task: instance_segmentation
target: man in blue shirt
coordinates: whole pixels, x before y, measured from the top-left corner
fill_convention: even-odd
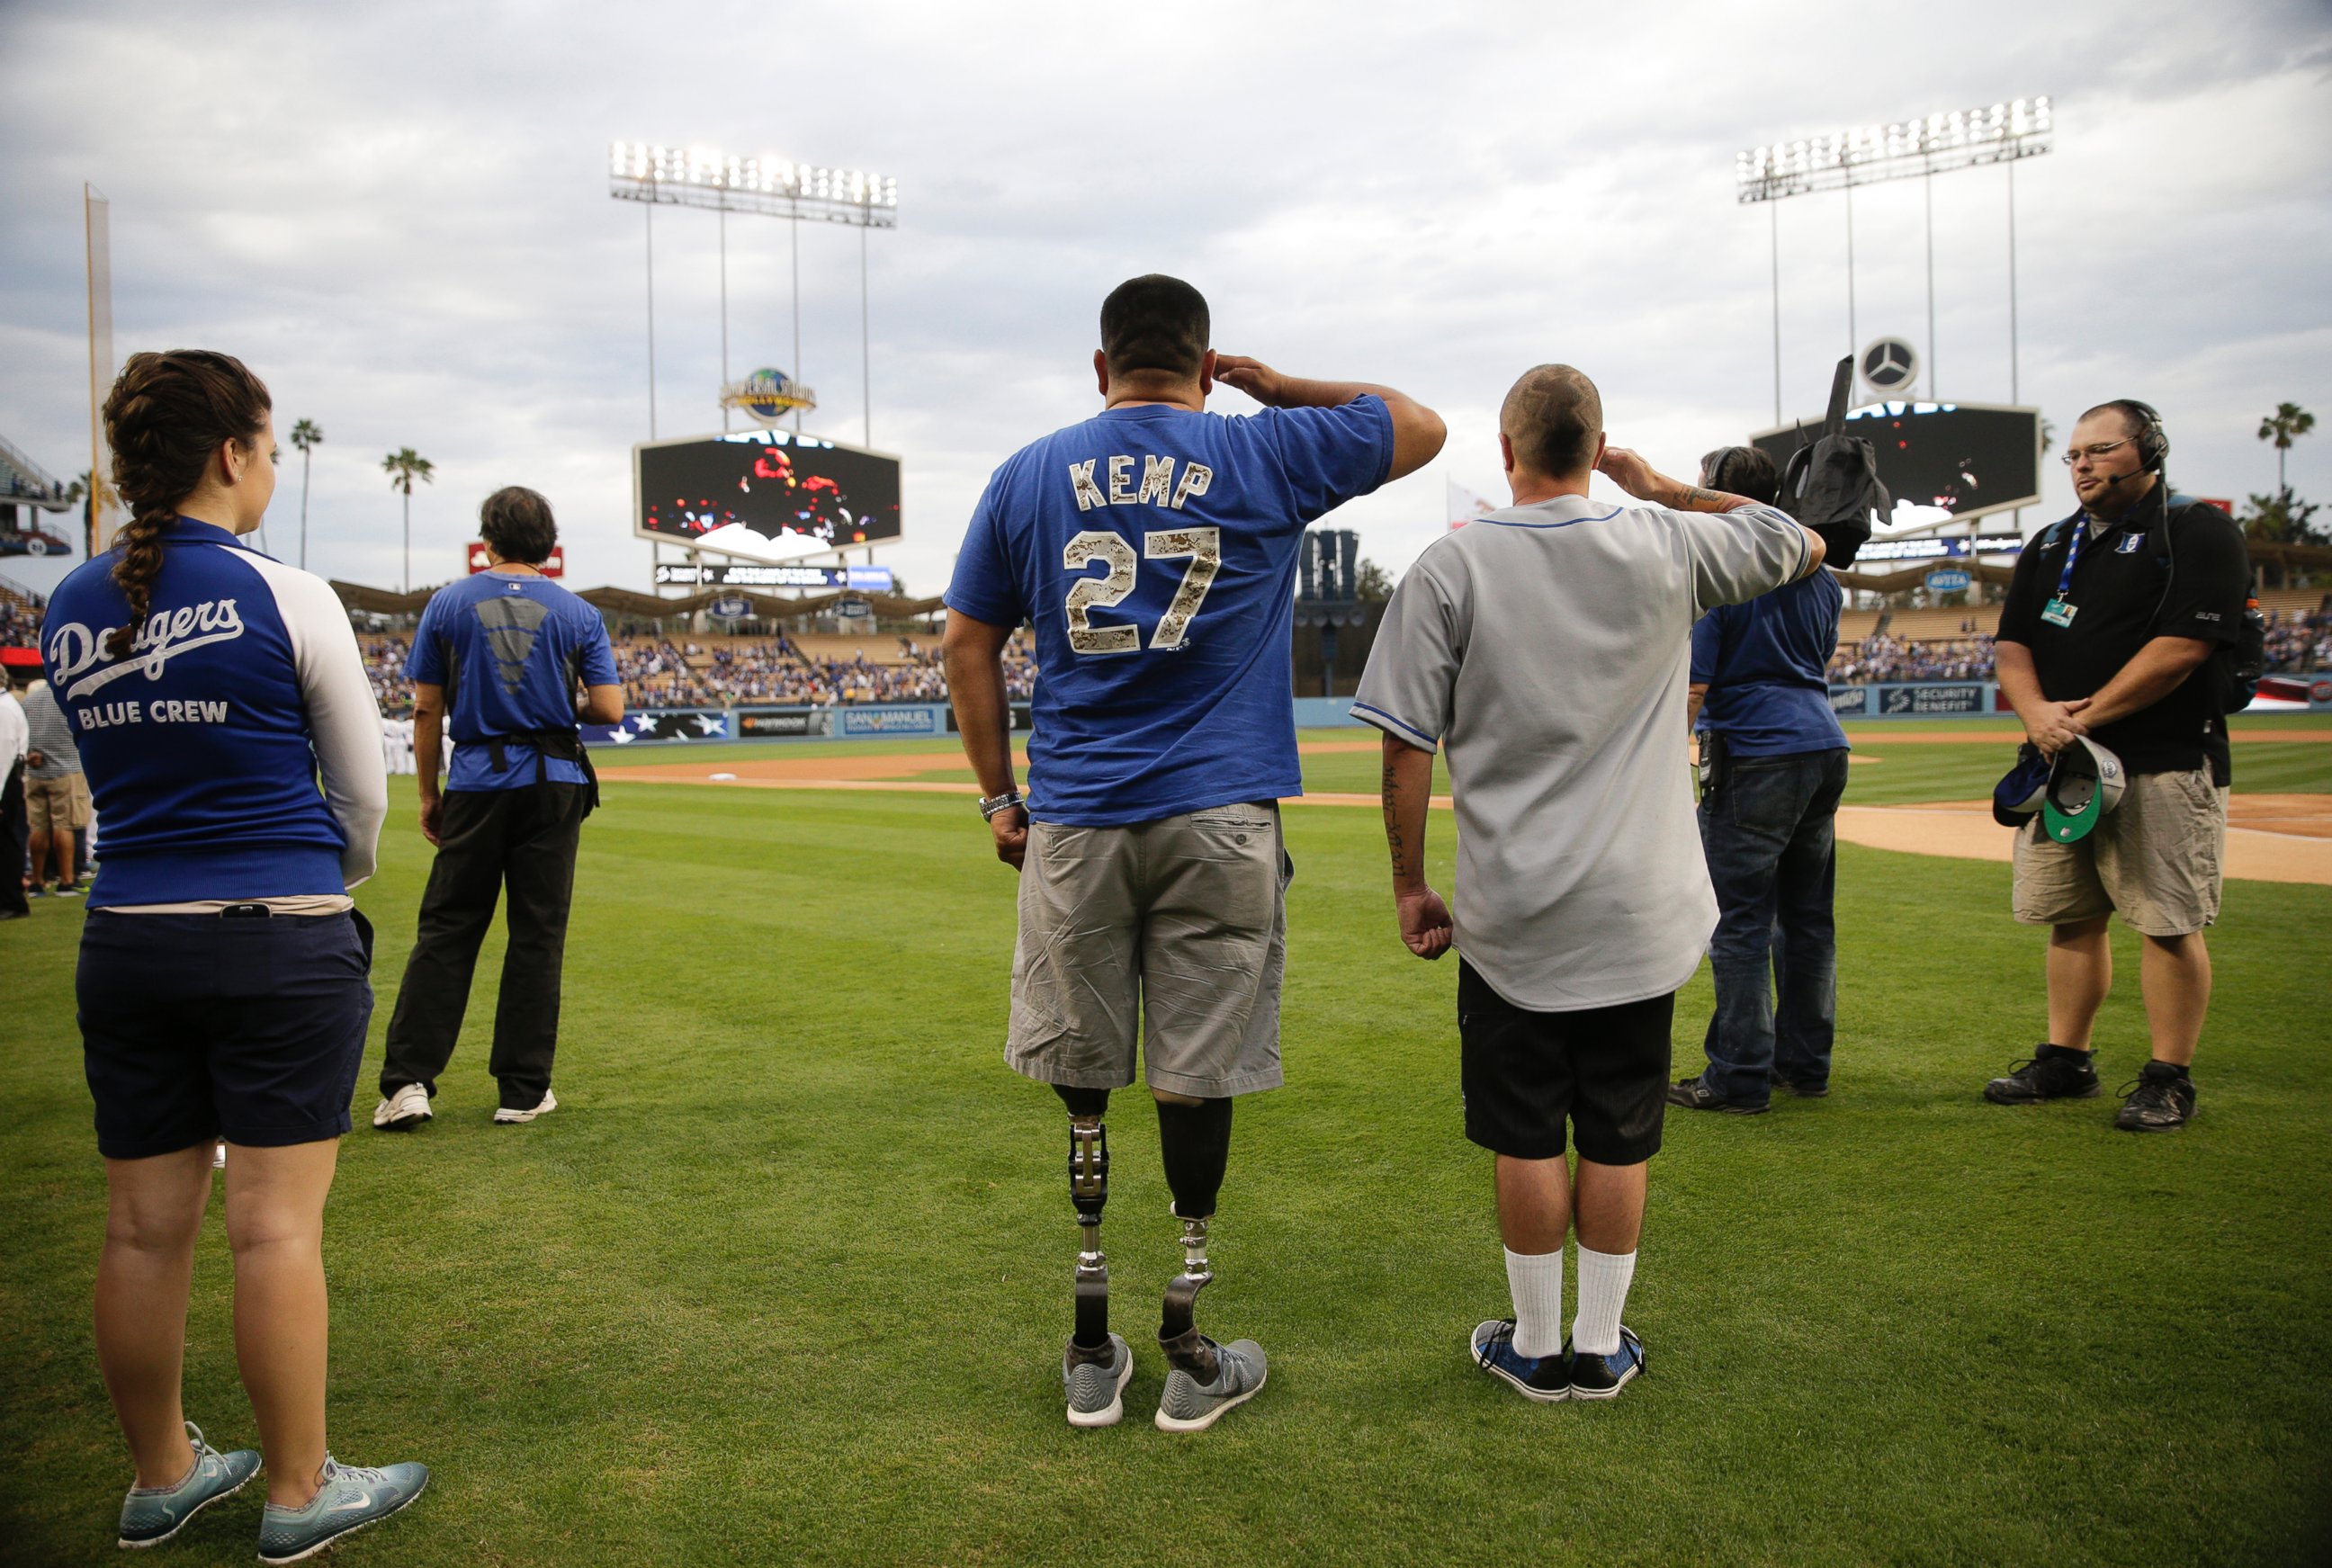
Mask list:
[[[1160,1339],[1171,1370],[1155,1422],[1166,1430],[1200,1430],[1261,1388],[1266,1360],[1251,1340],[1219,1346],[1192,1324],[1196,1294],[1207,1283],[1206,1229],[1227,1165],[1232,1097],[1280,1083],[1277,1025],[1287,877],[1276,800],[1302,792],[1293,721],[1292,614],[1298,546],[1307,522],[1429,462],[1446,435],[1433,411],[1381,386],[1301,380],[1212,349],[1206,301],[1180,280],[1152,274],[1124,282],[1104,301],[1094,368],[1104,410],[1027,446],[996,471],[972,517],[949,591],[945,657],[954,708],[999,858],[1022,872],[1007,1062],[1056,1091],[1070,1114],[1072,1195],[1085,1235],[1076,1274],[1076,1325],[1063,1364],[1071,1425],[1102,1427],[1120,1420],[1132,1353],[1107,1326],[1107,1271],[1097,1240],[1108,1166],[1104,1119],[1109,1091],[1134,1083],[1138,1029],[1184,1247],[1184,1269],[1169,1288]],[[1038,666],[1026,800],[1015,785],[1001,652],[1024,620],[1034,629]],[[1266,406],[1248,417],[1209,414],[1204,402],[1218,378]]]
[[[406,668],[415,686],[415,742],[424,834],[437,849],[388,1034],[374,1126],[403,1131],[432,1118],[430,1100],[455,1047],[479,948],[505,884],[509,894],[509,931],[489,1069],[501,1085],[496,1123],[524,1123],[557,1107],[550,1085],[560,999],[561,966],[580,823],[597,800],[595,779],[575,724],[619,722],[623,692],[605,626],[595,610],[537,570],[558,543],[550,503],[533,491],[511,486],[486,499],[480,517],[492,569],[435,593],[424,612]],[[454,751],[445,791],[438,790],[437,766],[448,716]]]
[[[1689,703],[1700,726],[1708,785],[1698,809],[1704,848],[1721,911],[1710,950],[1717,1001],[1705,1037],[1707,1069],[1669,1089],[1672,1104],[1750,1115],[1766,1111],[1776,1083],[1804,1098],[1827,1095],[1835,1024],[1834,817],[1848,776],[1849,742],[1829,703],[1827,671],[1839,635],[1844,592],[1831,573],[1821,570],[1744,604],[1717,607],[1693,628]],[[1773,503],[1779,483],[1771,460],[1754,448],[1729,446],[1704,459],[1702,484]]]

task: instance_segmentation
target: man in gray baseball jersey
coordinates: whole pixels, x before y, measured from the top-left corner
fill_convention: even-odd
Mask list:
[[[1674,994],[1696,969],[1718,917],[1690,798],[1685,726],[1691,625],[1711,607],[1753,598],[1820,567],[1822,541],[1774,508],[1663,477],[1633,453],[1606,445],[1598,389],[1576,368],[1549,364],[1524,373],[1502,406],[1500,447],[1515,502],[1435,541],[1401,580],[1380,629],[1352,712],[1384,731],[1383,800],[1400,932],[1410,951],[1428,960],[1459,948],[1458,1004],[1467,1136],[1495,1152],[1497,1204],[1515,1315],[1477,1326],[1469,1348],[1482,1368],[1535,1401],[1612,1398],[1644,1365],[1641,1342],[1620,1324],[1647,1199],[1647,1162],[1660,1146]],[[1423,875],[1433,752],[1439,749],[1449,766],[1458,826],[1455,919]],[[1579,1305],[1568,1349],[1561,1327],[1563,1250],[1577,1215]],[[1586,493],[1597,471],[1647,505],[1610,504]],[[1566,1123],[1579,1155],[1575,1186],[1566,1162]]]

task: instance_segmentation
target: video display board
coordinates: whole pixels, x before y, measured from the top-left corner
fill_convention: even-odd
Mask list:
[[[2040,486],[2040,413],[2038,408],[1985,405],[1888,402],[1858,408],[1848,414],[1845,433],[1871,442],[1880,478],[1894,502],[1894,516],[1882,521],[1888,529],[1965,520],[2038,502]],[[1819,437],[1821,421],[1818,418],[1760,433],[1751,438],[1781,469],[1798,447]],[[1876,559],[1867,546],[1862,556]]]
[[[762,429],[640,444],[634,446],[635,531],[640,537],[765,563],[901,537],[901,463],[896,456],[788,431]]]

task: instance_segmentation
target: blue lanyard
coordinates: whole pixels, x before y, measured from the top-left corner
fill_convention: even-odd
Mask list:
[[[2057,602],[2067,602],[2073,574],[2085,540],[2088,532],[2088,521],[2086,516],[2078,514],[2072,521],[2071,534],[2055,597]]]

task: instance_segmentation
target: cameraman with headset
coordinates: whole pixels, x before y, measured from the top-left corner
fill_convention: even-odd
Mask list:
[[[2128,779],[2118,807],[2085,837],[2065,844],[2049,838],[2038,816],[2017,831],[2012,904],[2017,921],[2052,927],[2047,963],[2049,1037],[2029,1060],[1986,1085],[1985,1098],[2000,1104],[2097,1096],[2100,1090],[2089,1031],[2112,981],[2107,918],[2115,911],[2142,935],[2141,982],[2153,1049],[2115,1124],[2132,1132],[2177,1130],[2194,1114],[2195,1092],[2189,1072],[2208,1004],[2212,974],[2203,931],[2219,913],[2230,766],[2225,715],[2233,693],[2233,649],[2244,623],[2250,573],[2246,546],[2233,521],[2216,507],[2169,493],[2163,470],[2170,445],[2155,410],[2140,401],[2117,398],[2082,415],[2065,454],[2081,510],[2035,537],[2022,552],[1996,630],[1997,679],[2033,743],[2049,758],[2085,736],[2118,756]]]

